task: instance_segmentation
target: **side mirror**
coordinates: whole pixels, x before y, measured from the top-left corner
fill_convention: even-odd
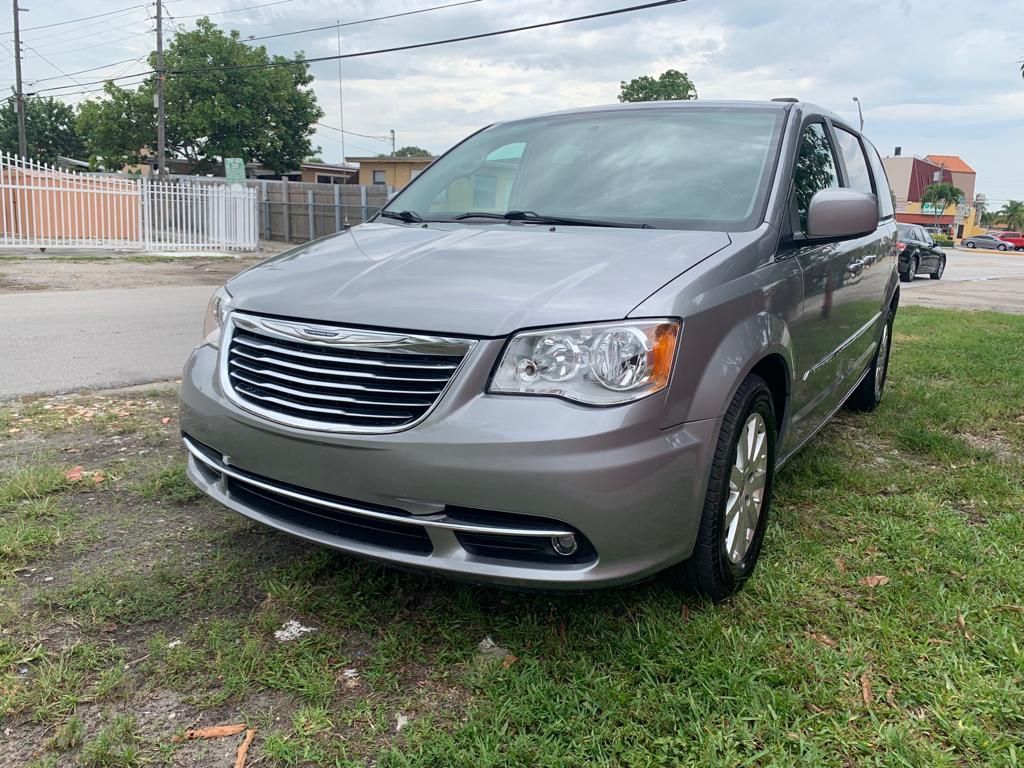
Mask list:
[[[812,197],[807,212],[806,235],[809,239],[846,239],[865,235],[875,231],[878,225],[879,214],[877,196],[840,188],[832,188],[819,191]]]

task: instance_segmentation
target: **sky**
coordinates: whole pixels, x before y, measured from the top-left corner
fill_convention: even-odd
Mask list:
[[[673,6],[433,48],[346,60],[342,67],[343,119],[336,61],[311,65],[325,125],[361,134],[344,137],[347,157],[389,152],[388,132],[395,130],[398,146],[417,145],[438,154],[471,132],[493,121],[562,109],[615,102],[620,81],[673,68],[688,73],[702,99],[764,99],[795,96],[821,105],[857,123],[856,95],[864,108],[865,133],[885,156],[901,145],[904,154],[956,154],[977,170],[977,189],[997,208],[1008,199],[1024,199],[1024,83],[1020,69],[1024,40],[1010,20],[1020,19],[1020,0],[978,0],[969,4],[947,0],[845,0],[841,3],[804,0],[690,0]],[[154,46],[153,6],[144,0],[20,0],[29,11],[22,13],[25,90],[68,85],[66,100],[75,102],[98,95],[80,92],[102,77],[144,70],[138,60]],[[355,52],[508,28],[637,4],[640,0],[483,0],[397,19],[344,27],[342,50]],[[169,30],[189,28],[201,14],[247,38],[425,8],[458,0],[166,0]],[[300,50],[310,57],[336,54],[338,42],[335,29],[261,40],[270,53],[290,56]],[[0,23],[0,87],[9,89],[14,77],[10,24]],[[313,139],[325,161],[341,160],[341,133],[324,126]],[[94,14],[108,14],[93,19],[60,24]]]

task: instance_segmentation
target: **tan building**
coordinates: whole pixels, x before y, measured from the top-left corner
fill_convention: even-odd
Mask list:
[[[397,189],[401,189],[406,185],[435,159],[434,157],[352,157],[347,160],[359,163],[359,176],[358,183],[362,185],[385,185]]]
[[[937,227],[955,238],[967,237],[980,232],[980,215],[975,206],[975,171],[958,156],[946,155],[928,155],[924,157],[898,155],[883,158],[883,164],[892,190],[895,197],[897,222]],[[949,204],[944,211],[935,211],[931,204],[922,203],[921,199],[927,187],[936,182],[950,182],[965,192],[962,204]]]
[[[944,170],[950,172],[953,184],[963,191],[967,201],[973,201],[975,197],[976,171],[958,156],[952,155],[942,155],[928,154],[925,159]]]
[[[358,169],[355,165],[347,164],[343,165],[326,163],[303,162],[301,166],[301,181],[308,183],[345,184],[357,184]]]

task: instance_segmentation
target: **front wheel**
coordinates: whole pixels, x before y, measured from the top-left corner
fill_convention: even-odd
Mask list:
[[[726,599],[740,590],[753,571],[759,556],[770,504],[775,458],[777,428],[772,396],[767,384],[759,376],[751,375],[744,380],[725,414],[712,463],[709,482],[696,543],[691,557],[668,572],[669,579],[686,588],[717,602]]]
[[[872,364],[858,386],[850,396],[844,405],[849,410],[866,412],[876,409],[881,401],[887,379],[888,365],[890,356],[892,328],[895,313],[890,309],[887,315]]]
[[[943,274],[946,264],[945,258],[941,258],[935,272],[930,273],[930,278],[934,280],[940,280]]]
[[[997,250],[1002,251],[1006,251],[1007,249],[1006,245],[1002,244],[1001,244],[997,246]]]

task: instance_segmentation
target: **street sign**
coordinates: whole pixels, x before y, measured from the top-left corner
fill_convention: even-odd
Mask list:
[[[225,176],[228,183],[235,184],[245,184],[245,164],[242,158],[224,158],[224,162]]]

